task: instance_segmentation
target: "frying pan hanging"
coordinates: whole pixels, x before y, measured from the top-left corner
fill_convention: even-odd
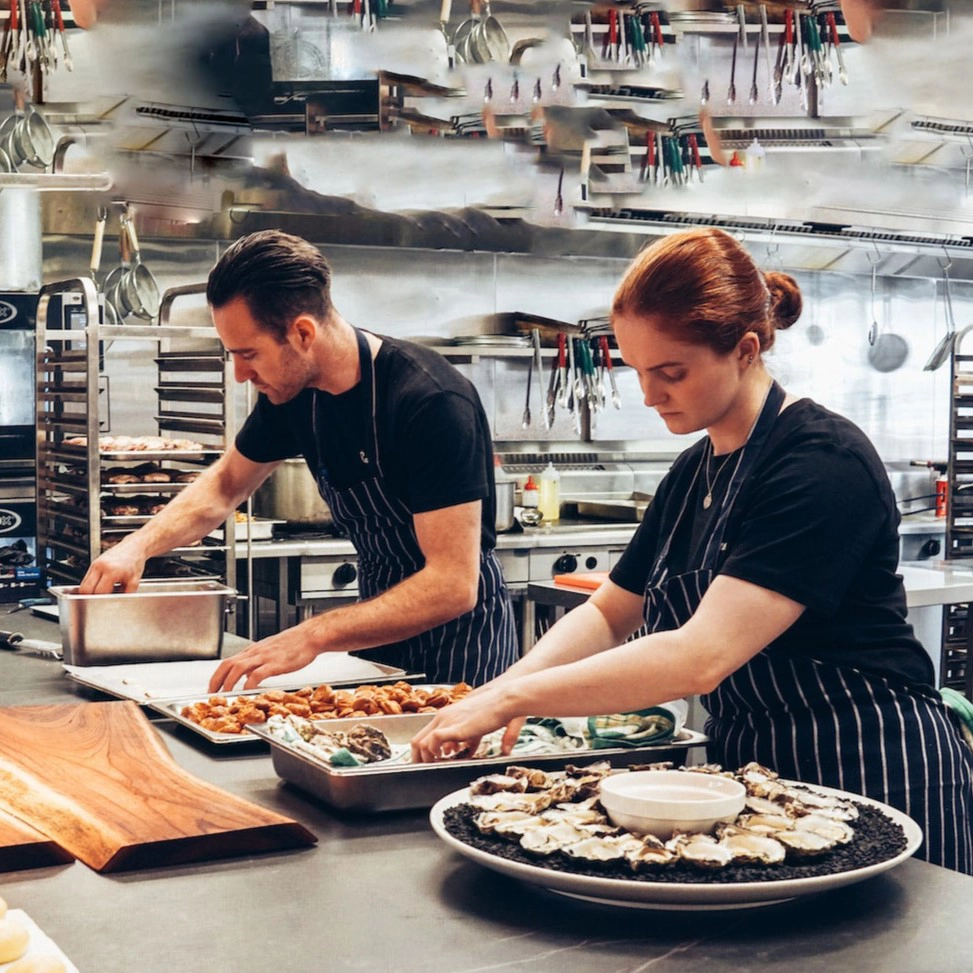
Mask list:
[[[160,304],[160,292],[157,281],[152,273],[141,261],[139,246],[132,221],[127,216],[122,218],[122,229],[127,235],[132,247],[132,264],[129,270],[118,282],[118,291],[123,305],[134,315],[144,320],[155,320],[158,316]]]
[[[482,13],[480,21],[470,36],[471,52],[475,60],[480,63],[495,62],[506,62],[510,55],[510,45],[505,31],[499,20],[491,14],[490,0],[483,0]]]
[[[480,22],[479,13],[479,0],[470,0],[470,16],[458,25],[452,36],[452,41],[455,57],[464,62],[468,63],[471,59],[469,52],[469,39],[474,29],[478,27]]]

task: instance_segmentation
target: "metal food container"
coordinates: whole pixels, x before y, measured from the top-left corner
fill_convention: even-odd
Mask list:
[[[52,587],[49,592],[57,598],[64,663],[77,666],[219,658],[222,649],[225,615],[234,607],[237,591],[214,581],[188,581],[184,582],[147,582],[131,593],[80,595],[76,586]]]
[[[705,744],[706,735],[684,728],[673,739],[640,747],[571,750],[547,754],[512,755],[475,759],[454,759],[424,764],[383,762],[357,767],[335,767],[304,750],[298,749],[273,737],[262,724],[252,724],[247,730],[270,743],[273,768],[279,777],[335,808],[358,812],[377,812],[430,807],[443,797],[470,784],[474,779],[512,765],[536,767],[550,771],[563,769],[567,764],[583,765],[604,760],[616,767],[663,761],[685,763],[689,748]],[[346,731],[359,724],[368,724],[381,729],[392,745],[405,744],[433,718],[435,714],[406,714],[408,715],[313,721],[323,729]]]

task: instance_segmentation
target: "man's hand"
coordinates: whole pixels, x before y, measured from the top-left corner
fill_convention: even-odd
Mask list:
[[[252,645],[238,654],[222,661],[211,678],[208,688],[209,693],[256,688],[264,678],[301,669],[316,658],[318,652],[298,630],[291,629],[270,637]],[[246,679],[243,687],[237,686],[241,679]]]
[[[137,589],[143,573],[146,559],[134,545],[122,542],[104,553],[91,563],[79,586],[79,594],[109,594],[115,592],[132,592]]]

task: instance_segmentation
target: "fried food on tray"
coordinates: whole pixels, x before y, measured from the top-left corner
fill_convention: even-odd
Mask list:
[[[181,716],[212,732],[241,734],[248,723],[265,723],[271,716],[294,715],[309,719],[359,718],[417,712],[433,712],[466,696],[473,688],[464,682],[452,686],[420,687],[402,681],[388,685],[364,685],[350,689],[334,689],[327,684],[289,692],[276,689],[248,696],[242,695],[231,700],[221,694],[182,707]]]

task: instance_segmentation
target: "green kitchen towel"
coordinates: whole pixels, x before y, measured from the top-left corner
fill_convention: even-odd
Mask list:
[[[674,711],[664,706],[657,706],[634,712],[601,715],[589,717],[587,721],[587,729],[592,749],[601,749],[615,747],[636,747],[664,741],[671,738],[677,731],[678,718]]]
[[[961,731],[968,744],[973,748],[973,703],[962,694],[948,687],[943,687],[939,691],[945,703],[959,718],[961,722]]]

